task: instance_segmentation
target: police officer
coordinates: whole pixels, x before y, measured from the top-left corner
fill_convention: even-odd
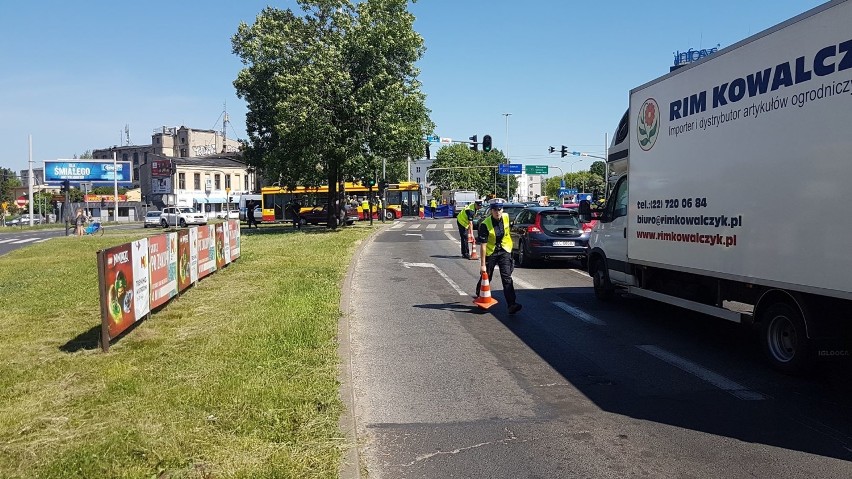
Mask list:
[[[514,314],[521,310],[522,305],[516,302],[516,295],[512,280],[513,264],[511,253],[513,244],[510,234],[510,225],[508,215],[503,212],[503,205],[501,201],[490,204],[490,214],[480,222],[478,230],[478,240],[481,246],[481,252],[480,256],[481,270],[487,272],[489,279],[492,279],[495,266],[499,266],[504,295],[507,302],[509,314]],[[477,284],[476,292],[479,297],[481,279]]]
[[[365,195],[362,200],[361,206],[363,214],[363,220],[370,220],[372,215],[370,204],[368,199]]]
[[[434,220],[437,207],[437,203],[435,198],[433,197],[430,202],[431,216],[432,220],[433,218]]]
[[[463,258],[470,259],[469,242],[469,229],[471,229],[471,221],[475,213],[481,206],[481,201],[478,200],[468,205],[459,212],[457,219],[457,225],[461,240],[461,253]]]

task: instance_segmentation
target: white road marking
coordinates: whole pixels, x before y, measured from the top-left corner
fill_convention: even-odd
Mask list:
[[[605,322],[575,307],[563,302],[553,302],[554,305],[565,311],[578,319],[587,323],[596,325],[601,326],[606,326]]]
[[[447,232],[444,233],[451,241],[460,242],[460,238],[456,238],[449,233]]]
[[[462,296],[468,296],[468,294],[461,289],[450,277],[435,265],[431,263],[415,263],[401,262],[405,268],[418,267],[428,268],[432,268],[441,276]]]
[[[444,225],[444,229],[452,229],[453,227],[453,225],[449,223],[445,223]]]
[[[15,241],[19,238],[12,238],[8,239],[4,239],[0,240],[0,244],[6,243],[14,241]]]
[[[438,225],[436,224],[431,224],[427,225],[426,229],[436,229]]]
[[[39,239],[39,240],[35,242],[38,243],[50,240],[52,238],[42,238],[44,239]]]
[[[586,271],[580,270],[572,268],[569,268],[568,271],[572,272],[572,273],[585,278],[590,278],[590,277]]]
[[[421,238],[421,239],[423,238],[423,234],[421,233],[405,233],[404,236],[417,236]]]
[[[414,224],[407,229],[419,229],[421,225],[418,223],[416,223]]]
[[[404,223],[400,222],[396,222],[392,225],[390,229],[399,229],[404,227]]]
[[[15,241],[13,241],[9,244],[22,244],[38,240],[39,239],[41,239],[37,237],[33,238],[28,238]]]
[[[652,345],[637,345],[638,348],[655,357],[697,377],[702,380],[711,384],[727,392],[740,399],[747,400],[764,400],[765,398],[762,394],[750,390],[736,382],[686,359]]]
[[[538,288],[531,284],[525,281],[518,278],[513,278],[513,283],[518,285],[519,286],[523,289],[527,289],[531,290],[538,289]]]

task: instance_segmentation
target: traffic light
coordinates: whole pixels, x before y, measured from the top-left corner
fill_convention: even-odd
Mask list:
[[[425,150],[427,160],[431,159],[430,149],[430,145],[427,143]]]
[[[379,191],[382,192],[387,188],[387,181],[384,179],[383,179],[379,181],[378,186]]]
[[[66,179],[62,181],[61,187],[60,191],[63,193],[70,191],[70,181]]]
[[[376,186],[376,180],[374,177],[370,177],[368,180],[368,186],[371,188]]]
[[[551,146],[549,148],[549,153],[551,154],[555,152],[555,148]]]
[[[484,152],[490,152],[492,149],[492,139],[490,135],[484,135],[482,143],[482,148]]]
[[[562,145],[560,152],[561,152],[561,157],[563,157],[567,156],[568,153],[567,148],[565,145]]]
[[[478,144],[477,140],[478,136],[474,135],[470,137],[469,138],[471,142],[470,149],[474,151],[478,151]]]

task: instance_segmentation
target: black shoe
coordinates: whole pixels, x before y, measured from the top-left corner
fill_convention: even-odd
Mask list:
[[[518,303],[509,306],[508,309],[509,314],[514,314],[518,312],[522,309],[522,305]]]

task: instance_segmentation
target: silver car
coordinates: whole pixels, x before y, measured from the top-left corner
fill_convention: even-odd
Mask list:
[[[157,210],[158,211],[149,211],[146,215],[144,219],[144,228],[153,227],[161,227],[161,216],[162,212]]]

